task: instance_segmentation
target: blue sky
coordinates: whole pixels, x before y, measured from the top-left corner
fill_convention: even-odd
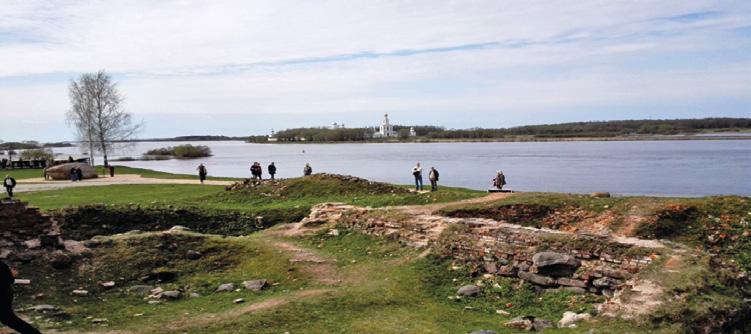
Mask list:
[[[55,141],[73,139],[73,131],[65,124],[64,115],[69,106],[66,86],[80,73],[105,69],[114,75],[127,99],[125,109],[146,124],[139,137],[160,137],[195,134],[249,135],[267,133],[270,129],[326,125],[339,121],[351,126],[377,126],[382,114],[388,112],[395,123],[441,125],[449,128],[496,127],[589,120],[702,117],[751,117],[751,2],[747,1],[361,1],[22,1],[0,1],[0,111],[4,120],[0,140],[27,140]]]

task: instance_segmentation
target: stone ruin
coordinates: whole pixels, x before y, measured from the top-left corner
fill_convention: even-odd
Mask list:
[[[429,247],[438,255],[449,257],[456,263],[470,266],[474,272],[518,278],[542,288],[559,288],[578,293],[595,293],[610,296],[629,284],[629,279],[656,259],[664,246],[656,241],[623,238],[617,239],[607,236],[579,234],[547,229],[541,229],[505,223],[483,218],[452,218],[433,215],[365,208],[337,203],[329,203],[315,206],[308,217],[303,220],[303,225],[325,224],[338,225],[367,234],[387,237],[417,248]]]
[[[49,216],[40,212],[38,208],[29,206],[25,203],[15,200],[2,199],[0,203],[0,258],[8,263],[28,263],[35,259],[42,257],[48,260],[50,265],[58,269],[67,268],[74,260],[69,248],[76,248],[75,241],[65,242],[61,237],[59,228],[55,220]]]

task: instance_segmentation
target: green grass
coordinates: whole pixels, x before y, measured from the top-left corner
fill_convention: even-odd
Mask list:
[[[140,175],[147,178],[170,179],[193,179],[197,180],[198,178],[197,174],[179,174],[157,171],[149,169],[131,167],[115,165],[116,174],[135,174]],[[242,180],[242,178],[226,177],[217,177],[209,176],[206,180],[225,181],[237,181]]]
[[[24,193],[18,193],[16,197],[21,200],[26,201],[45,210],[76,206],[96,204],[127,204],[131,203],[148,205],[157,202],[168,203],[189,203],[197,201],[201,198],[218,194],[224,191],[224,186],[170,184],[146,184],[142,185],[121,185],[78,187],[47,191]]]
[[[196,179],[198,178],[197,174],[177,174],[157,171],[149,169],[131,167],[116,165],[115,166],[116,175],[123,174],[136,174],[148,178],[171,179]],[[3,179],[7,175],[13,176],[16,180],[20,180],[36,178],[43,178],[43,169],[4,169],[0,171],[0,175]],[[207,180],[226,181],[235,181],[242,180],[242,178],[224,177],[215,177],[209,176]],[[105,177],[109,176],[108,172],[105,172],[103,166],[97,166],[96,169],[99,174]]]
[[[17,180],[20,180],[36,178],[43,178],[43,169],[2,169],[0,172],[0,178],[4,179],[6,175],[10,175]]]

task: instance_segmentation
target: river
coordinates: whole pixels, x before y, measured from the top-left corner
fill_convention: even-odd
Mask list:
[[[259,161],[264,167],[273,160],[278,168],[278,177],[300,177],[305,162],[310,163],[314,171],[354,175],[368,179],[400,184],[412,184],[411,168],[417,161],[421,162],[426,172],[433,165],[440,171],[440,184],[486,190],[491,184],[491,179],[497,170],[502,170],[507,177],[508,187],[518,191],[534,191],[584,193],[605,191],[621,195],[661,195],[694,196],[726,194],[751,195],[751,140],[697,140],[693,141],[622,141],[452,143],[288,144],[253,144],[229,141],[213,142],[194,142],[190,144],[210,146],[213,157],[191,160],[144,161],[117,162],[119,164],[178,173],[195,173],[196,166],[203,161],[212,176],[248,177],[250,162]],[[137,157],[149,149],[182,144],[177,142],[140,142],[118,150],[116,155]],[[63,155],[81,156],[79,148],[59,148],[54,151]]]

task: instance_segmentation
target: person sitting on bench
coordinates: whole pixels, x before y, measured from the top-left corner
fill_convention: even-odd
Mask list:
[[[496,175],[494,179],[493,180],[493,186],[495,186],[498,190],[502,190],[503,186],[507,184],[506,183],[505,176],[501,170],[498,170]]]

